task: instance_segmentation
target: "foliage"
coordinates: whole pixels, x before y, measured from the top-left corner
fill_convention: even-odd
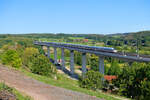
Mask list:
[[[30,69],[33,73],[46,76],[53,76],[51,75],[56,74],[56,70],[55,67],[52,66],[48,58],[43,55],[37,55],[39,56],[35,56],[32,61],[32,65],[31,65]]]
[[[22,46],[27,47],[27,43],[24,41],[20,41],[22,40],[18,41],[18,44]]]
[[[134,63],[136,64],[132,64],[132,67],[129,67],[127,66],[123,68],[123,72],[118,76],[118,79],[113,81],[114,84],[118,87],[119,87],[120,94],[124,95],[130,98],[132,98],[138,100],[147,100],[149,99],[146,99],[150,97],[150,65],[148,64],[138,64]]]
[[[90,71],[88,71],[85,75],[85,76],[80,79],[79,82],[80,87],[89,89],[94,90],[103,88],[102,87],[102,75],[98,72],[96,72],[92,70]]]
[[[36,74],[47,76],[52,76],[56,74],[56,70],[51,64],[48,58],[43,55],[39,53],[38,49],[33,47],[27,47],[24,52],[23,57],[22,55],[23,63],[23,64],[29,68],[31,72],[35,73]]]
[[[91,70],[98,71],[99,71],[98,62],[98,57],[96,55],[92,54],[89,59],[90,59],[89,66],[90,64]]]
[[[31,47],[29,47],[25,49],[23,55],[22,56],[23,64],[28,67],[31,67],[32,61],[35,56],[39,54],[39,53],[38,49]]]
[[[76,51],[74,55],[76,56],[74,58],[76,59],[74,59],[76,64],[81,65],[81,57],[82,59],[81,53],[77,52]]]
[[[40,54],[45,54],[43,49],[42,46],[36,46],[36,47],[38,50]]]
[[[11,45],[3,45],[2,48],[2,50],[6,50],[5,51],[9,50],[9,46]]]
[[[21,59],[15,50],[8,50],[4,52],[2,56],[2,63],[4,64],[11,65],[13,67],[18,68],[22,66],[22,62]]]
[[[64,55],[65,53],[65,57],[70,57],[70,50],[65,49],[64,53],[65,51]]]
[[[111,65],[109,69],[108,70],[107,76],[108,75],[119,75],[121,73],[121,69],[118,63],[119,63],[118,60],[114,59],[111,61]]]

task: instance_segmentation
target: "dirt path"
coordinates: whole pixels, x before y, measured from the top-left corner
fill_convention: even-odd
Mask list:
[[[30,96],[35,100],[100,100],[102,99],[98,99],[98,98],[83,94],[84,93],[80,93],[65,89],[49,85],[46,84],[33,79],[23,75],[21,72],[11,69],[8,68],[2,65],[0,65],[0,81],[3,81],[8,85],[15,88],[21,92],[22,92]]]

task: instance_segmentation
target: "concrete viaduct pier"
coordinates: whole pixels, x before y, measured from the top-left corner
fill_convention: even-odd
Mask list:
[[[65,60],[64,49],[66,49],[70,50],[70,74],[73,75],[74,75],[74,51],[77,51],[82,53],[82,75],[84,76],[87,71],[86,66],[86,55],[87,53],[94,54],[98,56],[99,56],[99,72],[103,74],[104,76],[104,57],[109,57],[116,58],[124,60],[128,62],[134,62],[132,61],[141,62],[150,62],[150,58],[146,58],[141,56],[140,57],[127,55],[122,55],[116,52],[102,51],[97,50],[96,47],[92,47],[83,45],[67,44],[62,43],[48,42],[41,42],[35,41],[34,44],[37,45],[42,46],[46,46],[47,48],[47,55],[50,59],[51,52],[50,51],[50,47],[53,47],[54,49],[54,62],[55,64],[59,63],[57,61],[57,48],[61,48],[61,67],[62,65],[61,69],[64,70],[65,66]]]

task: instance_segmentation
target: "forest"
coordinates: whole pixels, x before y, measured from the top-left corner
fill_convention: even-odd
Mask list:
[[[0,34],[0,63],[10,66],[16,69],[42,76],[47,77],[58,80],[63,80],[63,79],[54,64],[53,65],[45,55],[45,52],[47,52],[47,48],[34,45],[33,42],[36,41],[58,42],[63,43],[68,43],[86,45],[93,46],[112,47],[121,52],[127,53],[128,52],[137,54],[142,55],[150,55],[150,31],[140,31],[142,32],[128,33],[121,33],[105,35],[93,34],[74,34],[56,33],[58,34],[50,33],[40,33],[18,34]],[[119,59],[115,59],[110,57],[106,57],[104,61],[105,67],[105,75],[98,72],[98,56],[92,54],[87,54],[87,72],[85,77],[81,76],[81,52],[75,52],[75,58],[74,56],[75,64],[75,73],[79,75],[79,79],[77,82],[78,87],[88,89],[86,90],[97,91],[101,90],[104,92],[137,100],[149,100],[150,96],[150,63],[140,63],[134,62],[131,64],[125,61]],[[66,67],[69,68],[70,54],[69,50],[65,50],[65,55]],[[112,76],[116,76],[110,80],[105,80],[100,79],[106,76],[104,75]],[[61,51],[58,47],[58,54],[57,52],[58,60],[61,59]],[[50,58],[54,58],[54,54],[52,54]],[[50,48],[50,51],[53,52],[53,48]]]

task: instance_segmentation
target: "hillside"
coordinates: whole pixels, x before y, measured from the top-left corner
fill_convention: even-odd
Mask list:
[[[149,91],[149,87],[145,87],[149,84],[150,77],[149,79],[149,69],[150,64],[140,63],[134,62],[130,64],[120,59],[115,59],[110,57],[106,57],[104,61],[105,69],[105,75],[113,75],[119,77],[112,82],[105,81],[105,85],[100,78],[105,77],[99,73],[98,59],[98,55],[92,55],[87,53],[86,57],[87,61],[87,77],[89,73],[89,78],[94,76],[96,80],[91,79],[86,79],[82,78],[76,81],[69,79],[65,76],[61,75],[54,64],[50,63],[49,59],[45,55],[47,52],[47,47],[43,47],[34,45],[33,42],[36,41],[58,42],[65,43],[79,44],[83,45],[96,46],[112,47],[119,51],[117,52],[122,52],[127,53],[125,52],[137,53],[137,48],[139,51],[139,55],[143,54],[150,55],[150,38],[149,40],[150,35],[150,31],[146,31],[142,32],[133,33],[111,34],[107,35],[89,34],[65,34],[61,33],[57,34],[47,34],[49,33],[43,34],[0,34],[0,62],[5,65],[12,67],[18,70],[23,70],[26,75],[44,83],[68,89],[75,91],[84,93],[101,98],[110,99],[108,98],[115,99],[109,94],[115,93],[115,95],[121,95],[125,96],[129,98],[140,98],[149,97],[149,94],[142,94]],[[81,52],[74,51],[74,57],[75,73],[81,78],[82,60],[82,56]],[[65,65],[67,69],[70,69],[70,51],[65,48]],[[57,57],[58,61],[61,61],[61,50],[59,47],[57,50]],[[54,59],[54,50],[51,46],[50,51],[51,53],[50,57]],[[133,92],[136,88],[139,92],[137,93]],[[128,87],[134,88],[131,91]],[[139,78],[141,79],[137,79],[138,76],[143,76]],[[112,87],[117,89],[118,90],[112,89]],[[110,92],[106,95],[105,92]],[[129,75],[132,77],[130,79]],[[121,86],[127,87],[125,88]]]

